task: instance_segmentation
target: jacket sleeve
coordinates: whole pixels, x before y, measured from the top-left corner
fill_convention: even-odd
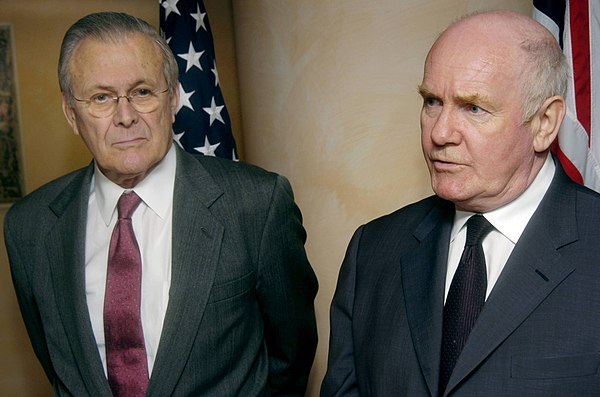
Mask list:
[[[257,291],[265,327],[264,331],[269,362],[269,387],[272,395],[283,396],[304,396],[317,344],[317,335],[314,305],[314,300],[318,287],[317,279],[308,261],[304,247],[306,236],[300,211],[294,202],[291,186],[284,177],[278,176],[271,197],[271,201],[260,241],[259,268]]]
[[[19,232],[24,226],[30,224],[17,218],[14,211],[9,211],[5,217],[4,228],[4,237],[8,255],[13,283],[23,320],[35,353],[41,364],[49,380],[54,379],[54,370],[51,362],[49,353],[39,312],[33,295],[31,282],[32,270],[27,266],[31,266],[27,259],[24,251],[28,250],[28,243],[19,239]]]
[[[360,238],[362,233],[361,227],[355,233],[350,243],[338,277],[337,285],[330,311],[330,332],[328,366],[321,388],[321,397],[342,397],[359,396],[358,383],[355,366],[353,332],[353,313],[356,276],[356,260]]]

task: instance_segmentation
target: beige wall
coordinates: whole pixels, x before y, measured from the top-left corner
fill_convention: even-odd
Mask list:
[[[465,0],[371,0],[233,0],[234,20],[246,156],[248,161],[282,173],[290,178],[308,230],[308,254],[320,280],[320,291],[317,300],[317,317],[320,342],[313,370],[309,395],[316,396],[325,369],[329,328],[328,311],[341,261],[352,232],[362,223],[430,194],[428,174],[421,156],[418,125],[420,102],[416,88],[422,77],[422,65],[429,46],[442,28],[462,14],[483,8],[507,8],[530,14],[532,3],[528,0],[469,1]]]
[[[221,81],[238,143],[246,160],[289,176],[308,231],[307,251],[320,281],[317,310],[320,341],[308,395],[315,396],[325,370],[329,327],[328,311],[341,261],[352,232],[363,222],[430,194],[428,176],[420,153],[418,117],[420,102],[415,89],[421,78],[422,65],[427,49],[443,26],[464,13],[484,8],[506,8],[530,14],[531,2],[526,0],[206,0],[215,39]],[[87,13],[102,10],[123,10],[158,25],[158,2],[154,0],[27,0],[0,0],[0,22],[11,22],[14,27],[19,82],[22,140],[27,191],[88,162],[90,158],[83,144],[72,134],[62,116],[56,73],[60,39],[70,24]],[[5,252],[0,250],[0,394],[26,396],[50,396],[50,390],[26,338],[10,283]]]

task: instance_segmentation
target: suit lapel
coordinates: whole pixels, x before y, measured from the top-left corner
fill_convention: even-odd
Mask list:
[[[454,208],[444,203],[434,208],[420,224],[414,232],[414,236],[419,243],[418,247],[402,258],[402,282],[406,305],[407,318],[417,356],[431,395],[437,395],[442,325],[443,297],[446,264],[448,252],[448,245],[453,220]]]
[[[173,208],[172,253],[172,278],[169,295],[169,302],[157,355],[148,391],[148,396],[162,396],[171,395],[187,362],[187,358],[192,350],[194,341],[209,297],[218,263],[224,228],[209,210],[210,205],[224,193],[197,160],[178,149],[176,177]]]
[[[536,308],[575,268],[574,264],[563,262],[559,248],[577,240],[577,236],[575,192],[561,169],[557,167],[556,176],[544,199],[534,214],[509,258],[501,275],[487,301],[477,321],[461,354],[448,384],[448,392],[470,373],[508,337]]]
[[[106,395],[110,393],[91,326],[86,299],[85,284],[85,241],[87,212],[90,183],[93,172],[93,165],[89,165],[86,170],[79,173],[56,200],[51,203],[50,207],[57,217],[57,222],[47,237],[46,244],[54,292],[57,306],[72,354],[77,363],[77,369],[89,395]]]

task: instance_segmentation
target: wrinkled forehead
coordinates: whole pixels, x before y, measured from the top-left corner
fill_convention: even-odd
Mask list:
[[[75,49],[71,58],[69,66],[72,73],[80,69],[99,69],[122,65],[127,65],[130,67],[137,66],[141,68],[153,68],[158,71],[162,65],[162,59],[159,47],[156,43],[149,38],[139,33],[129,35],[118,38],[112,37],[99,39],[91,37],[82,40]]]
[[[462,51],[497,53],[513,56],[517,59],[524,54],[523,43],[527,41],[537,41],[547,39],[553,39],[549,31],[536,21],[525,15],[509,11],[492,11],[468,16],[450,25],[439,37],[435,42],[430,51],[430,55],[441,49],[447,51],[451,49]]]
[[[136,32],[128,34],[105,36],[99,38],[95,37],[89,37],[81,40],[73,52],[69,65],[71,69],[78,66],[90,66],[107,59],[127,61],[135,61],[144,66],[158,64],[162,65],[162,61],[160,49],[154,41],[145,35]]]
[[[73,79],[79,80],[100,79],[100,80],[111,79],[119,80],[127,78],[143,78],[162,79],[162,59],[159,47],[149,38],[141,34],[137,33],[120,37],[101,38],[87,38],[81,41],[74,51],[69,66],[69,71]]]
[[[502,29],[495,29],[494,25],[488,25],[477,23],[470,23],[466,21],[451,27],[438,38],[428,53],[425,64],[425,75],[437,71],[441,68],[460,70],[483,70],[491,72],[497,71],[507,76],[517,77],[523,66],[525,59],[520,40],[517,35]]]

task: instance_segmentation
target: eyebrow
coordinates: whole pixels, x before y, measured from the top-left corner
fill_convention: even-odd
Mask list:
[[[424,85],[421,84],[417,86],[418,92],[423,98],[436,97],[432,92],[427,89]]]
[[[482,104],[491,105],[492,102],[488,96],[477,93],[472,93],[474,94],[457,95],[453,98],[457,101],[461,103],[478,104]],[[418,85],[418,91],[422,98],[439,98],[439,96],[435,94],[423,85]]]
[[[112,85],[111,85],[100,84],[90,88],[93,89],[91,90],[98,89],[115,92],[117,91],[116,87]],[[153,83],[145,79],[139,79],[133,83],[127,90],[131,90],[140,85],[153,85]]]
[[[478,93],[474,93],[476,94],[460,95],[456,96],[457,100],[463,103],[476,104],[483,104],[490,105],[491,103],[489,97]]]

